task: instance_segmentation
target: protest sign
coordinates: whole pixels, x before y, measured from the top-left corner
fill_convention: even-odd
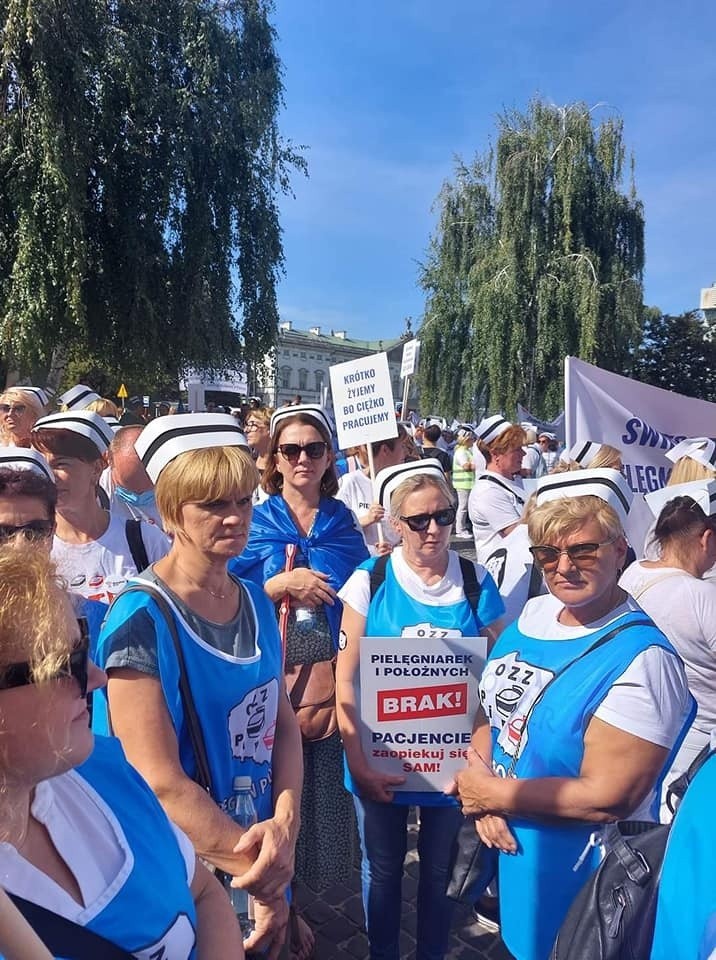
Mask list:
[[[566,442],[568,447],[577,442],[590,440],[609,444],[621,450],[625,477],[635,494],[644,494],[663,487],[667,482],[673,464],[664,455],[684,437],[713,437],[716,430],[716,404],[688,397],[627,378],[604,370],[572,357],[565,359],[565,388]],[[638,556],[644,544],[644,537],[653,519],[642,497],[636,496],[627,524],[627,533]]]
[[[479,702],[478,683],[487,655],[486,637],[461,637],[457,631],[436,629],[425,623],[410,629],[416,636],[395,638],[365,637],[361,639],[360,664],[361,741],[368,765],[377,772],[405,776],[405,783],[394,788],[400,791],[442,791],[450,787],[455,774],[465,767],[475,713]]]
[[[341,449],[396,437],[398,433],[387,354],[383,352],[332,366],[329,370],[338,444]]]
[[[401,370],[400,374],[401,380],[414,375],[419,355],[420,343],[419,339],[413,339],[404,344],[401,362]]]

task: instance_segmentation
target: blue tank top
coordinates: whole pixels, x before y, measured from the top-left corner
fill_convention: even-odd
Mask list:
[[[282,675],[281,645],[273,607],[261,588],[249,582],[242,581],[253,608],[254,621],[258,626],[253,656],[239,659],[212,647],[198,636],[175,608],[175,619],[191,688],[205,743],[211,776],[213,799],[227,813],[233,798],[233,780],[235,776],[250,776],[256,808],[260,821],[273,816],[272,777],[272,754],[278,710],[279,682]],[[161,612],[150,596],[142,591],[119,595],[111,607],[100,636],[97,661],[101,667],[107,659],[108,640],[114,630],[140,610],[145,610],[153,620],[156,632],[160,683],[178,740],[180,760],[185,773],[191,778],[195,776],[196,764],[184,715],[179,688],[179,670],[172,638]],[[106,689],[95,691],[92,725],[96,733],[109,734]]]
[[[614,683],[640,652],[657,645],[677,657],[669,642],[652,623],[644,624],[644,612],[631,612],[584,636],[565,641],[544,640],[523,635],[517,621],[508,626],[494,647],[480,683],[483,706],[489,701],[488,718],[492,721],[493,768],[504,777],[510,771],[519,744],[519,754],[512,775],[517,778],[578,777],[584,752],[584,734],[590,719]],[[566,820],[553,824],[509,816],[509,824],[519,847],[516,855],[500,854],[499,873],[502,938],[517,960],[545,960],[572,900],[600,860],[599,848],[589,846],[591,836],[598,832],[599,824]],[[663,778],[695,714],[695,705],[661,772]],[[553,681],[530,715],[528,710],[539,692],[560,670],[571,664],[564,674]],[[613,639],[586,653],[601,638],[617,627],[624,627]],[[502,714],[501,718],[489,716],[491,710]],[[655,806],[658,805],[658,786],[655,794]]]

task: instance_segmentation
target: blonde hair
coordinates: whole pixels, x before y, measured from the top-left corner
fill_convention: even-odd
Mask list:
[[[261,421],[267,428],[270,426],[270,420],[274,411],[273,408],[267,407],[262,407],[258,408],[253,408],[248,410],[245,417],[244,422],[245,423],[251,418]]]
[[[589,521],[595,521],[606,538],[615,538],[624,537],[622,524],[614,509],[601,498],[590,495],[575,497],[568,497],[548,501],[534,507],[528,519],[528,535],[532,545],[550,544],[574,533]]]
[[[456,501],[454,492],[445,479],[439,478],[433,474],[417,474],[405,478],[396,488],[391,495],[390,504],[390,514],[396,519],[400,516],[403,504],[409,495],[427,487],[434,487],[443,495],[451,506],[456,506]]]
[[[116,405],[110,400],[106,398],[101,398],[90,403],[84,408],[85,411],[94,412],[103,417],[112,416],[110,417],[119,418],[120,412]]]
[[[0,676],[8,664],[29,661],[33,680],[40,682],[53,678],[63,666],[73,645],[73,640],[67,631],[68,604],[59,602],[58,594],[64,592],[54,564],[46,553],[30,543],[20,541],[0,547]]]
[[[247,495],[254,493],[259,481],[259,473],[250,455],[237,446],[221,446],[187,451],[177,456],[161,471],[155,486],[156,503],[166,532],[173,533],[182,526],[182,507],[189,502],[207,503],[233,496],[238,492]]]
[[[566,461],[558,461],[550,472],[550,474],[559,474],[565,472],[570,472],[583,469],[596,469],[605,468],[621,470],[622,466],[622,451],[615,447],[608,444],[601,444],[597,453],[588,461],[579,462],[574,460]]]
[[[0,393],[0,403],[6,403],[10,405],[14,402],[24,404],[29,407],[34,415],[30,427],[42,416],[43,411],[43,407],[37,395],[32,391],[26,390],[21,387],[12,387]],[[0,423],[0,440],[4,443],[14,442],[13,434],[6,428],[4,418]]]
[[[513,424],[492,441],[485,443],[481,440],[477,439],[477,446],[488,464],[495,455],[503,454],[509,451],[525,445],[526,441],[526,435],[525,431],[521,426]]]
[[[716,478],[716,470],[706,466],[688,456],[684,456],[677,460],[670,474],[667,486],[683,483],[691,482],[704,479],[709,480]]]

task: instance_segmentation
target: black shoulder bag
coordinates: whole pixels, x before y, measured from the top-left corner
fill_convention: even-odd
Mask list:
[[[472,904],[481,895],[496,876],[499,852],[496,848],[485,846],[476,830],[474,817],[465,817],[453,842],[448,872],[447,896],[457,901]],[[558,670],[543,688],[533,702],[526,716],[507,776],[512,776],[518,759],[522,737],[527,728],[529,720],[534,710],[552,684],[576,663],[623,631],[633,626],[652,625],[652,620],[642,619],[618,626],[596,641],[581,654]]]

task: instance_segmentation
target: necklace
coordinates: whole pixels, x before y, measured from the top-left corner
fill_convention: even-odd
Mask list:
[[[177,564],[175,564],[184,577],[193,585],[199,589],[207,592],[214,598],[222,600],[228,599],[231,593],[225,593],[225,594],[213,591],[206,585],[201,584],[192,577],[181,567]],[[235,583],[232,578],[228,577],[230,588],[234,587]]]

